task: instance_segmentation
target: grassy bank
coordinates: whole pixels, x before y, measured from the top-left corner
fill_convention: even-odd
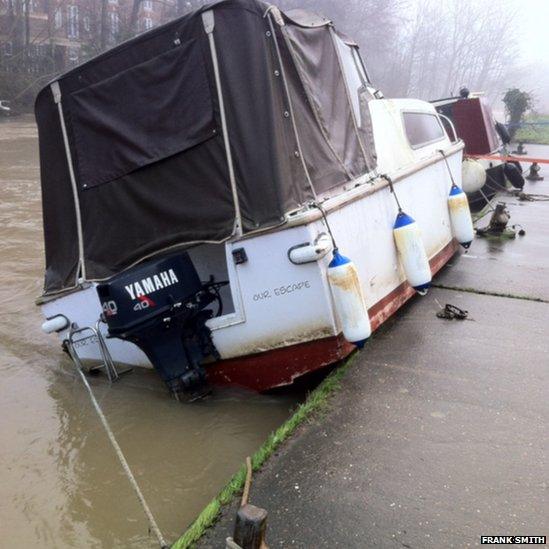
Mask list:
[[[522,141],[526,143],[549,145],[549,115],[539,115],[526,118],[525,123],[537,123],[542,122],[548,125],[538,125],[540,126],[532,125],[524,126],[518,130],[515,136],[515,141]]]
[[[356,352],[339,367],[328,375],[315,390],[311,392],[305,402],[299,406],[293,415],[274,432],[270,434],[268,438],[252,457],[252,466],[254,471],[259,470],[266,461],[285,440],[305,421],[325,408],[331,395],[339,388],[341,380],[350,367],[356,356]],[[200,539],[204,532],[216,522],[223,506],[232,502],[235,497],[241,493],[245,482],[246,472],[245,464],[243,465],[216,497],[208,504],[179,540],[172,545],[172,549],[187,549]]]

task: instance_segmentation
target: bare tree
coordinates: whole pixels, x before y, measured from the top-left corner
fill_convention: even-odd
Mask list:
[[[517,67],[514,58],[517,46],[515,20],[516,0],[499,0],[497,7],[475,0],[382,0],[271,0],[283,9],[299,7],[323,13],[334,21],[337,28],[357,41],[375,85],[388,96],[412,96],[429,99],[455,94],[463,84],[476,91],[486,91],[491,98],[500,98],[505,89],[518,85],[517,79],[526,77]],[[5,0],[7,8],[6,19],[9,39],[13,46],[13,55],[9,58],[0,57],[0,84],[8,79],[4,74],[25,73],[32,61],[27,56],[33,44],[45,43],[49,45],[47,73],[56,67],[56,36],[61,31],[54,26],[55,11],[64,8],[69,0],[46,0],[48,17],[43,30],[36,34],[29,24],[30,0]],[[88,0],[78,5],[87,18],[87,38],[82,42],[81,51],[85,57],[93,56],[120,40],[133,36],[139,32],[138,24],[143,0],[119,0],[120,28],[116,37],[109,13],[113,9],[108,0]],[[165,21],[201,7],[210,0],[153,0]]]
[[[427,99],[455,94],[463,84],[471,89],[488,92],[491,97],[499,96],[504,88],[505,77],[513,69],[516,38],[514,23],[516,15],[508,0],[501,0],[499,10],[486,9],[486,5],[472,0],[420,0],[412,4],[411,17],[402,30],[399,46],[401,50],[396,62],[391,63],[390,72],[382,75],[390,90],[396,90],[404,95],[413,95]]]

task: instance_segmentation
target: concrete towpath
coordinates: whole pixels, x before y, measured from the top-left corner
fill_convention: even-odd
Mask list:
[[[424,298],[415,298],[371,341],[355,360],[326,414],[303,427],[254,478],[250,501],[269,511],[267,540],[270,547],[418,548],[469,547],[479,545],[481,535],[549,535],[549,202],[522,202],[506,197],[513,221],[524,226],[526,235],[513,241],[475,240],[468,257],[460,256],[436,279],[436,284],[457,289],[435,288]],[[198,544],[203,548],[221,548],[232,531],[236,502]],[[435,313],[448,302],[470,312],[468,321],[438,319]],[[527,185],[526,192],[549,194],[549,170],[544,166],[546,181]],[[549,146],[535,152],[549,158]]]

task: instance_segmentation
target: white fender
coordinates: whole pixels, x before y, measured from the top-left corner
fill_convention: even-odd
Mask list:
[[[467,158],[462,161],[462,188],[465,193],[472,193],[481,189],[485,184],[487,176],[485,169],[477,160]]]
[[[453,235],[458,242],[467,250],[474,239],[474,229],[468,201],[465,193],[457,185],[453,184],[451,188],[448,200],[449,212]]]
[[[327,274],[333,297],[336,313],[340,321],[345,339],[361,348],[371,334],[371,326],[367,308],[364,301],[357,269],[351,260],[341,255],[338,250],[334,248],[333,258],[328,267]]]
[[[69,320],[63,315],[57,315],[48,319],[43,323],[41,327],[44,333],[49,334],[56,332],[59,332],[69,327]]]
[[[416,291],[422,295],[426,294],[430,286],[432,278],[431,271],[429,263],[421,236],[419,227],[413,218],[401,211],[397,215],[393,229],[395,242],[406,277],[409,283]]]
[[[317,237],[313,243],[306,243],[294,246],[288,250],[288,256],[291,262],[295,264],[302,264],[317,261],[327,255],[333,248],[331,239],[328,234],[323,233]]]

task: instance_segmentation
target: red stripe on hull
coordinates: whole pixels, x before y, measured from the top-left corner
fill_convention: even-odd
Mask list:
[[[261,392],[277,387],[290,384],[298,377],[327,366],[345,358],[354,350],[355,346],[345,341],[341,335],[270,350],[266,352],[220,361],[208,367],[208,380],[215,385],[237,385]],[[392,315],[416,293],[408,283],[404,282],[369,309],[372,329],[375,330]],[[435,274],[445,265],[458,249],[457,243],[453,240],[443,248],[430,262],[432,273]]]

